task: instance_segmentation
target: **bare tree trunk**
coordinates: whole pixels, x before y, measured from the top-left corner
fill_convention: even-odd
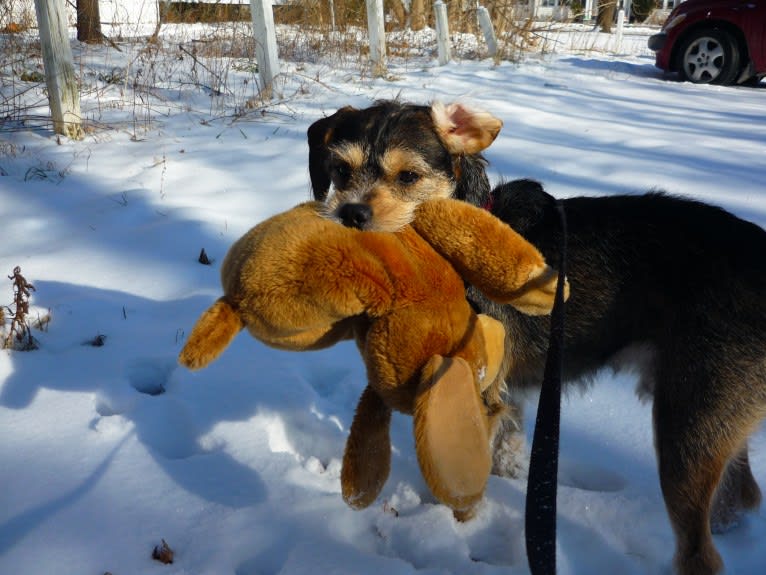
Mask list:
[[[450,31],[457,32],[476,33],[476,26],[477,22],[476,9],[477,3],[463,0],[452,0],[445,2],[448,6]]]
[[[425,4],[424,0],[411,0],[410,9],[410,28],[415,31],[421,30],[426,26],[425,11]]]
[[[614,0],[600,0],[598,6],[598,24],[602,32],[611,33],[612,25],[614,21],[616,1]]]
[[[345,29],[348,23],[346,0],[334,0],[335,16],[335,23],[339,30]]]
[[[77,39],[82,42],[91,43],[101,43],[104,37],[101,30],[101,26],[99,6],[99,0],[77,0],[76,4],[77,18]]]
[[[398,26],[398,29],[402,30],[405,29],[407,21],[407,13],[402,0],[390,0],[391,11],[393,14]]]

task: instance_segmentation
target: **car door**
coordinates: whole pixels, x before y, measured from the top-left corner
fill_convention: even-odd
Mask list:
[[[755,71],[762,74],[766,72],[766,0],[753,0],[745,3],[747,14],[743,24],[743,28],[748,46],[748,50],[754,65]]]

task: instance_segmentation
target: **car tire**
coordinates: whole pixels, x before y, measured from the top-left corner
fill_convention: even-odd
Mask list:
[[[728,32],[718,29],[707,29],[696,31],[683,40],[679,52],[679,73],[682,79],[693,83],[729,85],[736,81],[740,68],[740,56],[738,47],[736,42]]]

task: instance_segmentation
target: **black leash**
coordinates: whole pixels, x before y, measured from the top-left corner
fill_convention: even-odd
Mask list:
[[[558,283],[551,318],[551,327],[548,350],[542,384],[531,451],[526,500],[525,521],[526,546],[528,562],[532,575],[554,575],[556,571],[556,516],[562,370],[563,365],[565,309],[564,290],[567,238],[566,217],[562,202],[557,202],[562,234],[560,255],[558,265]]]

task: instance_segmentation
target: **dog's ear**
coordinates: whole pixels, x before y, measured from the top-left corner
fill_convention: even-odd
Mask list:
[[[309,150],[309,172],[314,200],[323,201],[328,193],[331,181],[328,163],[329,155],[329,143],[332,138],[334,130],[342,117],[357,110],[349,106],[340,109],[330,116],[315,121],[308,129],[307,134]]]
[[[473,109],[458,103],[445,105],[439,102],[434,102],[431,108],[431,113],[437,132],[451,154],[455,155],[466,154],[477,154],[489,146],[497,136],[502,126],[502,121],[487,112]]]

